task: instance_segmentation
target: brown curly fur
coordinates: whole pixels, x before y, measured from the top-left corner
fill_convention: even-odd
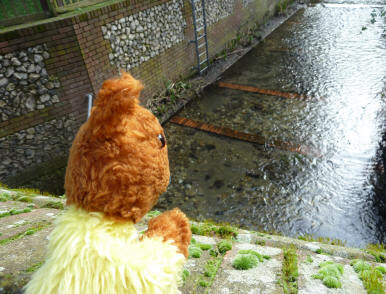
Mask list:
[[[104,82],[95,102],[90,118],[81,126],[71,148],[66,172],[65,183],[66,196],[68,205],[73,204],[86,210],[103,212],[106,216],[117,220],[137,223],[156,203],[160,194],[166,190],[170,178],[167,146],[163,147],[157,135],[165,133],[155,116],[139,105],[138,98],[143,86],[129,74],[123,72],[121,78],[108,80]],[[186,255],[187,247],[190,242],[190,230],[188,221],[183,213],[176,210],[163,214],[153,221],[149,234],[164,236],[165,240],[173,239],[182,252]],[[164,231],[160,231],[161,226]]]
[[[170,240],[174,240],[181,253],[188,257],[188,247],[190,243],[191,239],[191,232],[188,219],[178,208],[174,208],[173,210],[165,212],[162,214],[150,220],[148,225],[148,229],[145,235],[146,237],[161,236],[163,237],[165,241]]]

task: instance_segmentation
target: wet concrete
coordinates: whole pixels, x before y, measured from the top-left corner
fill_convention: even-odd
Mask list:
[[[266,138],[266,146],[237,141],[168,123],[165,128],[169,143],[169,154],[171,165],[172,183],[161,199],[159,208],[164,209],[179,206],[192,218],[231,222],[253,229],[276,231],[293,236],[304,234],[342,239],[352,246],[363,246],[368,243],[386,242],[385,187],[378,185],[379,167],[379,151],[382,135],[385,131],[386,89],[385,1],[331,1],[311,5],[299,11],[222,75],[220,81],[224,82],[304,95],[306,99],[291,99],[212,86],[206,89],[201,98],[191,103],[177,115],[194,120],[251,134],[258,134]],[[307,146],[321,152],[320,158],[267,147],[274,139]]]

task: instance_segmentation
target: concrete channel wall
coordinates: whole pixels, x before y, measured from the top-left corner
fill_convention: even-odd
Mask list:
[[[93,9],[69,16],[62,16],[22,26],[0,30],[0,181],[14,185],[38,176],[42,173],[65,165],[68,149],[79,126],[86,120],[87,108],[86,94],[95,94],[104,80],[118,74],[120,69],[127,69],[137,78],[141,79],[146,87],[140,99],[143,103],[162,90],[167,80],[176,80],[191,75],[196,61],[194,44],[189,41],[193,39],[192,8],[189,0],[127,0],[125,1],[106,1],[109,5]],[[211,57],[221,52],[227,42],[232,39],[240,32],[257,23],[261,23],[274,13],[275,7],[279,0],[207,0],[209,49]]]

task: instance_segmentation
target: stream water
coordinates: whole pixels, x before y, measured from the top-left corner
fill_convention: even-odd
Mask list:
[[[307,234],[345,240],[350,246],[363,246],[369,243],[386,242],[386,191],[381,156],[382,136],[386,131],[386,1],[364,1],[334,2],[330,1],[309,6],[299,11],[222,75],[221,81],[229,83],[302,94],[305,99],[290,99],[210,86],[200,98],[191,103],[178,115],[194,120],[243,132],[265,136],[268,143],[276,139],[304,146],[314,151],[307,155],[235,140],[168,123],[164,126],[168,138],[172,180],[167,192],[160,199],[158,208],[167,209],[178,206],[192,218],[231,222],[251,229],[280,232],[292,236]]]

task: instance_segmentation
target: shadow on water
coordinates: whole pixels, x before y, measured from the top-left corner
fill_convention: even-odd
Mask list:
[[[170,208],[178,205],[194,218],[207,218],[234,223],[254,229],[280,232],[293,236],[308,234],[346,240],[348,245],[363,246],[368,243],[386,242],[385,190],[384,171],[381,158],[384,151],[381,135],[385,133],[386,93],[385,89],[386,67],[385,18],[380,7],[368,5],[340,5],[320,4],[301,10],[224,74],[221,82],[301,94],[307,99],[290,99],[213,86],[207,89],[203,96],[186,107],[178,116],[241,132],[264,136],[268,142],[276,140],[298,144],[321,152],[321,157],[309,156],[234,140],[168,123],[165,127],[169,142],[169,152],[173,181],[159,203],[159,208]]]

